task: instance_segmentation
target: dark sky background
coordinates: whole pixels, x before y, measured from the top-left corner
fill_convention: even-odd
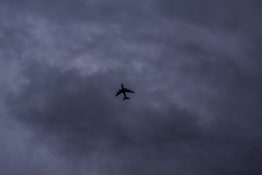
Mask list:
[[[217,1],[203,0],[87,0],[0,0],[0,175],[175,175],[262,175],[262,71],[261,67],[262,25],[261,0],[221,0]],[[133,89],[136,93],[130,95],[131,101],[124,101],[114,96],[122,82],[129,88]]]

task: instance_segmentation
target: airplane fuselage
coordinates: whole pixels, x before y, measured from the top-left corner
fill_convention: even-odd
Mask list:
[[[125,92],[125,88],[123,84],[121,84],[122,90],[121,88],[123,95],[124,93],[124,97],[127,97]]]

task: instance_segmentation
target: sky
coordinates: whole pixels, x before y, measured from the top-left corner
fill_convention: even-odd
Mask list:
[[[251,0],[214,1],[206,0],[102,0],[0,0],[0,168],[0,174],[5,175],[136,175],[218,175],[247,174],[258,175],[262,173],[262,92],[261,47],[262,41],[261,0]],[[122,97],[114,97],[121,83],[136,92],[129,95],[131,100],[122,101]]]

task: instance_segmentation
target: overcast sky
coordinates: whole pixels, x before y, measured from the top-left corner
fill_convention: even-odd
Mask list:
[[[262,174],[262,72],[261,68],[262,22],[261,0],[216,0],[100,0],[0,0],[0,175],[150,175],[258,175]],[[129,101],[122,101],[122,97],[114,96],[122,83],[136,92]]]

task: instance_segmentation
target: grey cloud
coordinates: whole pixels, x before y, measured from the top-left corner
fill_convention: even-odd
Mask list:
[[[260,3],[255,1],[234,3],[201,1],[120,1],[33,1],[2,1],[1,13],[0,42],[0,72],[1,116],[1,132],[0,136],[4,143],[0,153],[5,166],[1,170],[1,174],[34,174],[38,172],[53,174],[206,174],[261,174],[261,131],[260,127],[261,81],[260,59],[261,53],[259,47],[261,36],[259,32],[260,24],[255,22],[261,15],[257,9]],[[122,81],[136,92],[128,103],[124,103],[113,95]],[[20,159],[16,157],[16,147],[12,146],[13,142],[19,149],[32,154],[32,158],[27,158],[28,154],[20,153]],[[12,131],[12,127],[16,127],[18,131]]]
[[[54,143],[57,143],[56,149],[64,155],[72,156],[77,153],[79,157],[83,156],[87,156],[93,152],[99,152],[105,150],[112,154],[127,154],[130,156],[131,164],[133,164],[132,159],[135,159],[134,155],[129,155],[128,150],[133,150],[135,154],[148,154],[144,148],[156,147],[160,144],[166,142],[171,144],[177,141],[190,140],[196,137],[192,130],[196,130],[196,126],[189,124],[195,120],[192,116],[174,107],[168,109],[167,113],[161,109],[154,111],[150,111],[150,106],[145,107],[146,104],[140,104],[128,106],[120,103],[113,98],[112,89],[113,82],[103,79],[105,75],[97,75],[95,79],[91,77],[85,79],[78,76],[73,72],[61,73],[49,68],[47,70],[39,68],[29,74],[35,75],[30,80],[31,83],[22,95],[15,98],[9,102],[13,108],[10,109],[15,115],[19,121],[33,127],[34,131],[39,133],[39,136],[51,140],[55,139]],[[26,99],[27,103],[20,103]]]
[[[235,118],[225,110],[225,101],[220,104],[224,107],[220,111],[212,110],[220,115],[213,124],[203,127],[198,124],[196,115],[178,108],[176,104],[166,100],[166,108],[152,108],[151,102],[146,103],[133,102],[128,105],[119,103],[113,96],[114,82],[111,78],[116,76],[119,72],[107,72],[105,81],[105,74],[98,74],[94,77],[83,77],[75,72],[60,72],[53,68],[34,66],[28,73],[31,83],[20,96],[13,98],[10,102],[11,110],[19,121],[32,128],[41,140],[45,140],[49,145],[57,145],[51,149],[64,157],[76,157],[83,159],[92,155],[103,157],[99,165],[103,169],[116,173],[127,173],[127,174],[152,172],[171,174],[175,172],[183,173],[186,171],[182,163],[184,159],[193,172],[188,173],[203,173],[214,172],[228,174],[238,172],[252,172],[258,170],[259,150],[261,136],[245,130],[251,126],[246,123],[244,129],[239,127],[237,121],[231,121]],[[242,169],[239,165],[246,163],[252,169]],[[247,155],[251,161],[247,163],[244,159],[236,160]],[[245,115],[236,117],[241,121],[245,119]],[[229,110],[238,111],[234,106],[229,106]],[[151,166],[147,162],[156,166],[147,169]],[[115,160],[114,166],[109,162]],[[108,92],[102,89],[107,86]],[[177,162],[180,168],[173,164]],[[21,102],[27,99],[27,103]],[[163,162],[166,165],[160,166]],[[231,170],[230,166],[235,168]]]

